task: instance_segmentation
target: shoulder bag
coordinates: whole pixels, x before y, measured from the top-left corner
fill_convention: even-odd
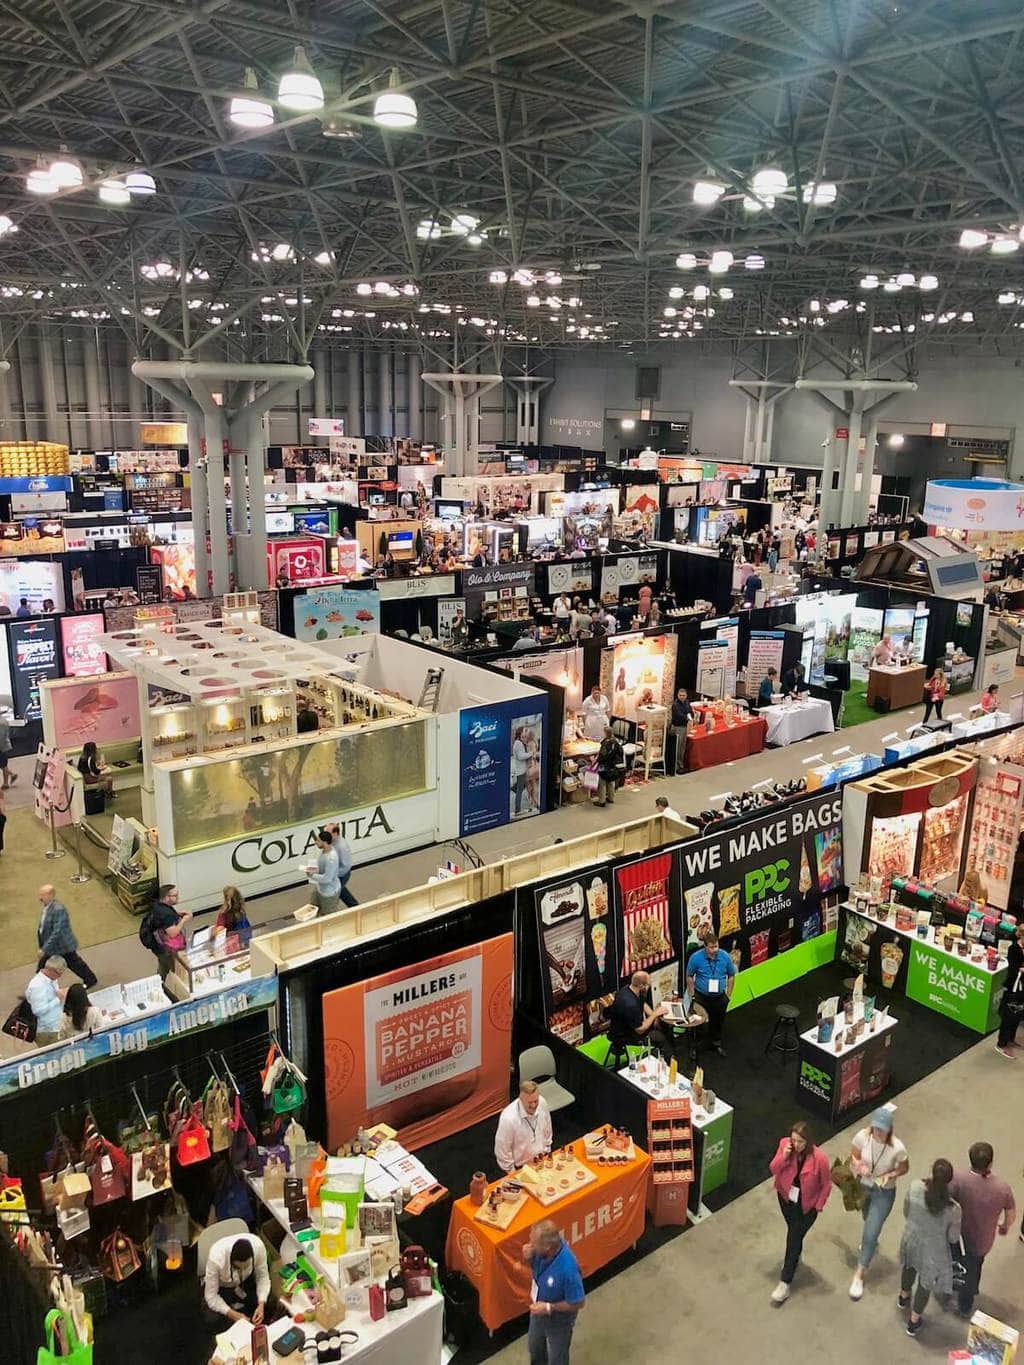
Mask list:
[[[210,1132],[210,1142],[212,1151],[216,1153],[228,1150],[231,1140],[229,1090],[226,1082],[218,1079],[211,1082],[206,1092],[203,1105],[203,1120]]]
[[[100,1266],[105,1277],[115,1282],[122,1282],[140,1269],[142,1263],[138,1248],[132,1240],[118,1228],[101,1242]]]
[[[178,1163],[183,1166],[195,1164],[208,1160],[212,1156],[207,1132],[199,1113],[201,1106],[197,1103],[179,1131],[176,1141],[176,1155]]]
[[[93,1345],[80,1339],[71,1315],[62,1309],[52,1309],[47,1313],[45,1321],[46,1345],[38,1348],[36,1365],[93,1365]]]
[[[33,1042],[36,1036],[37,1028],[36,1016],[26,998],[20,997],[2,1025],[2,1032],[22,1042]]]

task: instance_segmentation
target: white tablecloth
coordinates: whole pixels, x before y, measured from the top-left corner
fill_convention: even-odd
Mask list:
[[[343,1354],[345,1365],[359,1362],[363,1365],[439,1365],[442,1355],[443,1299],[434,1293],[430,1298],[410,1299],[407,1308],[389,1313],[376,1323],[365,1313],[349,1312],[337,1330],[357,1332],[358,1343],[345,1343]],[[217,1337],[218,1355],[234,1365],[237,1353],[247,1360],[252,1328],[248,1322],[239,1322]],[[268,1338],[271,1344],[294,1324],[289,1317],[268,1326]],[[313,1339],[322,1329],[315,1323],[298,1325]],[[301,1349],[287,1359],[301,1363]]]
[[[767,723],[766,744],[784,746],[820,733],[832,733],[835,727],[830,703],[824,699],[810,698],[795,702],[784,702],[777,705],[759,708],[758,714]]]

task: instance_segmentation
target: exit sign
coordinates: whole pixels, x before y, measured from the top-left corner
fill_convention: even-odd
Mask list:
[[[835,438],[841,440],[847,440],[849,437],[849,429],[846,427],[837,427],[835,430]]]

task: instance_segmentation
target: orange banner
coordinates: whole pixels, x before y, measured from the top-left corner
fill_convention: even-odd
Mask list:
[[[644,1231],[650,1157],[636,1147],[636,1158],[623,1167],[592,1167],[598,1179],[546,1209],[531,1197],[505,1231],[474,1220],[476,1209],[467,1196],[454,1203],[444,1258],[449,1269],[462,1271],[478,1289],[480,1318],[491,1332],[527,1311],[530,1301],[531,1273],[521,1255],[530,1227],[544,1219],[552,1219],[570,1245],[578,1261],[584,1280],[635,1243]],[[577,1158],[584,1162],[584,1145],[582,1139],[573,1144]]]
[[[328,993],[323,996],[323,1016],[328,1146],[333,1149],[352,1137],[360,1127],[386,1122],[399,1131],[400,1141],[410,1150],[448,1136],[495,1114],[507,1103],[511,1044],[513,945],[508,934]]]

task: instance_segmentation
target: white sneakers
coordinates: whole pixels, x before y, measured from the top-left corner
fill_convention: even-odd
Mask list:
[[[771,1295],[771,1303],[778,1306],[785,1302],[790,1297],[790,1286],[781,1280]]]
[[[851,1283],[849,1291],[849,1296],[853,1301],[858,1301],[862,1298],[864,1290],[863,1280],[860,1276],[855,1276]]]

